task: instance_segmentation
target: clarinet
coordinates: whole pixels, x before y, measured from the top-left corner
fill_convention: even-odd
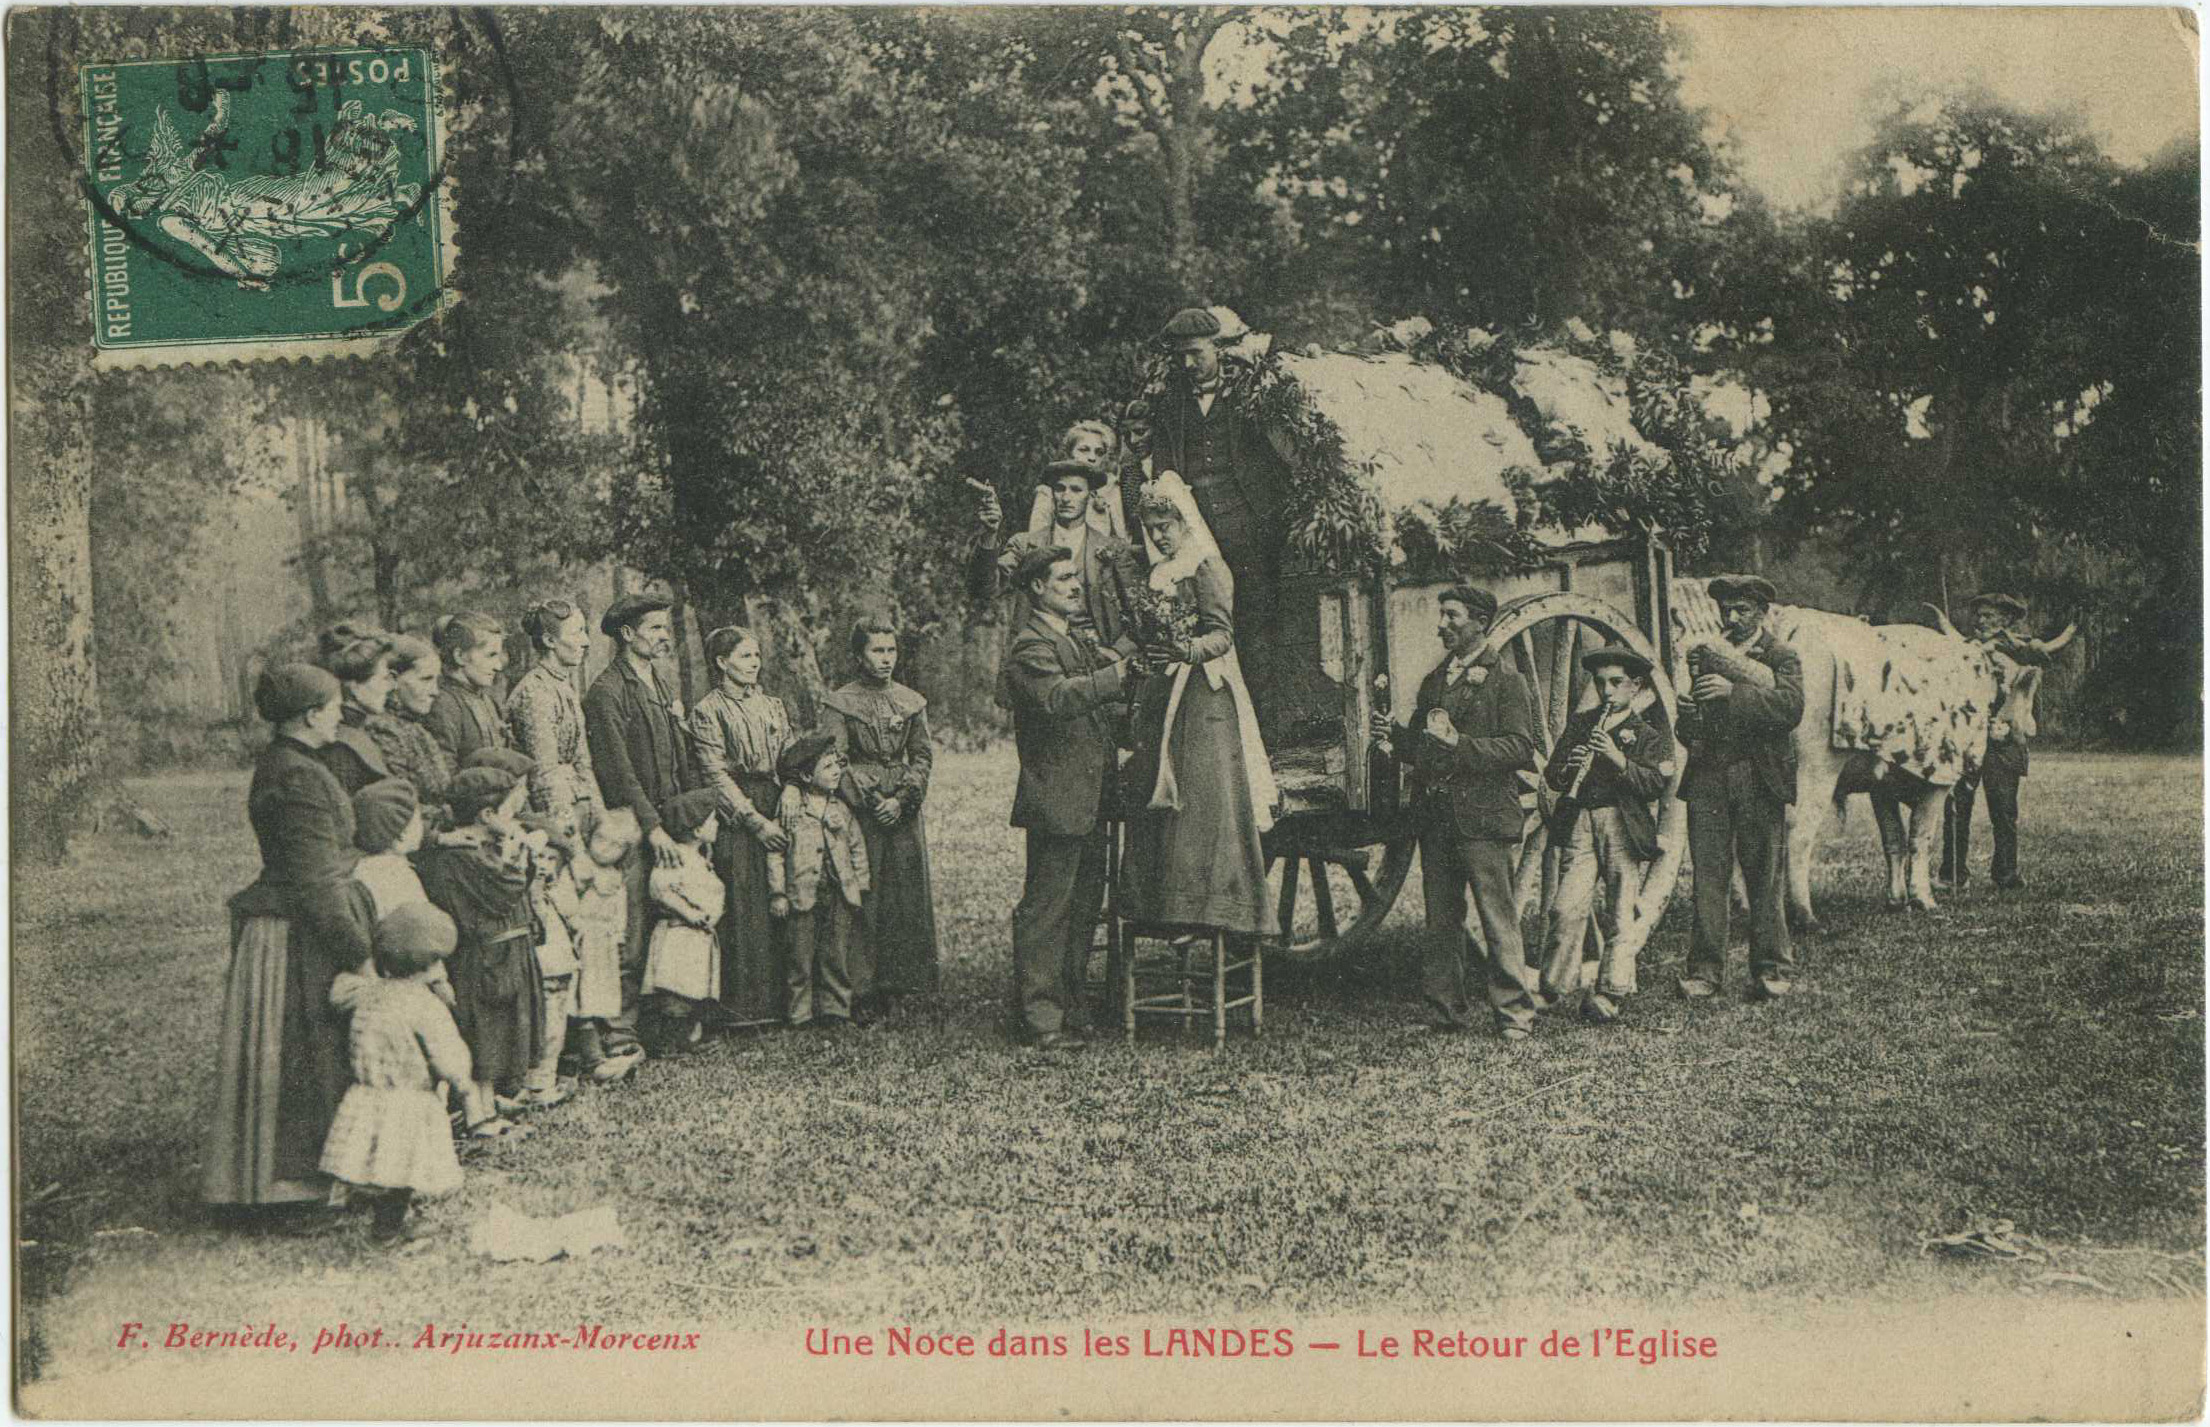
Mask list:
[[[1622,711],[1632,707],[1631,699],[1627,705],[1616,705],[1607,701],[1591,729],[1592,737],[1579,746],[1584,749],[1592,746],[1594,732],[1604,730],[1606,716],[1616,716]],[[1565,794],[1566,801],[1576,800],[1595,765],[1593,756],[1582,768]]]

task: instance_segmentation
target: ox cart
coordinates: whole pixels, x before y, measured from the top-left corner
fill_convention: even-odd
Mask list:
[[[1605,644],[1624,645],[1651,661],[1655,718],[1670,728],[1673,705],[1672,554],[1662,533],[1650,527],[1544,529],[1522,518],[1513,487],[1540,493],[1541,457],[1524,426],[1529,392],[1551,426],[1568,425],[1595,451],[1639,441],[1621,391],[1569,354],[1539,349],[1519,354],[1515,402],[1409,353],[1279,355],[1273,359],[1341,433],[1344,462],[1357,468],[1400,531],[1406,514],[1486,502],[1540,541],[1539,564],[1484,578],[1420,567],[1397,551],[1371,569],[1348,574],[1292,560],[1278,580],[1274,636],[1264,648],[1241,650],[1259,700],[1259,724],[1282,795],[1281,815],[1265,840],[1281,932],[1274,951],[1307,961],[1367,948],[1403,892],[1418,840],[1398,765],[1376,755],[1369,720],[1378,706],[1404,719],[1421,680],[1444,657],[1437,624],[1437,596],[1455,582],[1483,586],[1500,604],[1482,655],[1503,652],[1527,679],[1538,707],[1538,769],[1524,775],[1526,820],[1515,866],[1521,917],[1546,917],[1557,886],[1558,850],[1551,847],[1540,771],[1572,713],[1596,697],[1579,655]],[[1686,833],[1677,774],[1658,813],[1662,853],[1636,897],[1634,936],[1645,935],[1678,879]]]

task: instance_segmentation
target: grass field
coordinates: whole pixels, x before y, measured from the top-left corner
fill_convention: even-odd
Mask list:
[[[1005,752],[941,756],[929,812],[946,967],[941,1000],[895,1030],[834,1040],[786,1033],[731,1040],[540,1117],[532,1140],[477,1162],[463,1193],[428,1209],[426,1244],[397,1257],[372,1248],[357,1214],[302,1235],[215,1227],[191,1201],[226,952],[224,899],[256,872],[240,774],[152,779],[134,794],[177,830],[173,841],[90,838],[69,869],[15,872],[14,1000],[24,1371],[64,1375],[111,1359],[117,1324],[129,1320],[576,1323],[762,1326],[816,1318],[957,1323],[1268,1312],[1274,1317],[1448,1308],[1515,1298],[1710,1301],[1765,1296],[1911,1302],[1948,1292],[2198,1297],[2203,1293],[2203,793],[2198,759],[2039,754],[2025,794],[2025,893],[1972,892],[1928,916],[1885,913],[1875,838],[1860,802],[1813,877],[1828,931],[1804,945],[1802,994],[1779,1006],[1680,1003],[1667,988],[1686,946],[1681,904],[1653,940],[1628,1024],[1603,1032],[1560,1021],[1515,1053],[1492,1038],[1422,1036],[1407,989],[1374,972],[1269,967],[1267,1035],[1218,1057],[1168,1036],[1052,1061],[1008,1045],[999,1025],[1020,844],[1005,826],[1013,763]],[[628,1249],[549,1265],[498,1265],[469,1256],[465,1227],[497,1201],[540,1215],[612,1202]],[[1999,1262],[1925,1254],[1924,1239],[2002,1218],[2046,1246],[2038,1260]],[[1414,934],[1417,898],[1408,896],[1387,935]]]

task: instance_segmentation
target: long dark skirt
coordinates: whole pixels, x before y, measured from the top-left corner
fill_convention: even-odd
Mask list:
[[[715,862],[728,892],[718,932],[721,954],[721,1018],[730,1025],[774,1024],[784,1019],[784,929],[769,912],[768,851],[754,836],[724,820],[715,850]],[[741,777],[740,786],[756,807],[772,816],[780,791],[773,777]]]
[[[355,968],[336,964],[325,938],[302,933],[285,917],[234,914],[231,962],[226,980],[215,1102],[201,1173],[201,1197],[214,1204],[253,1205],[322,1199],[329,1183],[319,1170],[323,1141],[351,1080],[348,1019],[329,1005],[328,991],[337,974]],[[348,896],[357,893],[357,913],[365,922],[373,917],[365,889],[350,883]]]
[[[1128,849],[1123,874],[1124,901],[1129,915],[1141,921],[1207,926],[1241,933],[1272,934],[1276,918],[1267,892],[1265,862],[1248,783],[1232,690],[1212,688],[1201,670],[1193,670],[1178,708],[1171,746],[1181,809],[1148,811],[1158,768],[1156,731],[1144,741],[1150,746],[1133,761],[1121,792],[1127,809]],[[1151,720],[1154,731],[1165,716],[1164,680],[1148,694],[1137,716]]]
[[[858,812],[869,860],[870,888],[863,898],[864,951],[855,961],[854,984],[861,993],[892,994],[927,993],[937,989],[939,954],[924,816],[917,808],[893,826],[883,827],[864,811]],[[857,966],[862,961],[867,966],[864,976]]]

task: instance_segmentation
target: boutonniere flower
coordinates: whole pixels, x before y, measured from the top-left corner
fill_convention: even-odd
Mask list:
[[[1486,682],[1489,676],[1489,667],[1477,664],[1469,667],[1466,671],[1465,677],[1470,684],[1478,686]]]
[[[1624,747],[1631,747],[1635,741],[1635,735],[1632,729],[1621,729],[1616,736],[1615,742]]]

